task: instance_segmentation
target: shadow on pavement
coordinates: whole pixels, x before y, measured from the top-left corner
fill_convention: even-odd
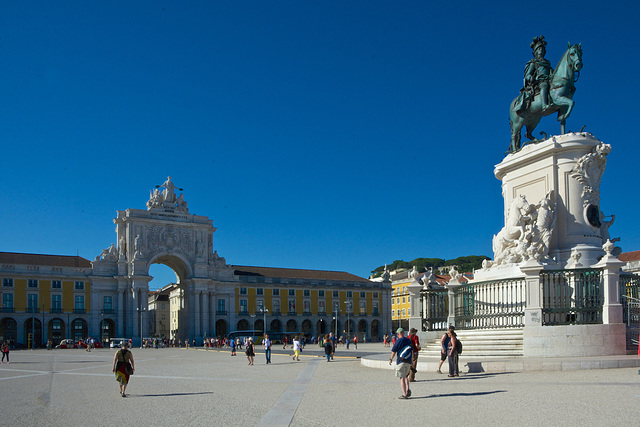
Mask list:
[[[426,396],[414,396],[410,397],[410,400],[413,399],[440,398],[445,397],[463,397],[480,396],[506,392],[506,390],[499,390],[495,391],[484,392],[464,393],[460,393],[438,394]]]
[[[200,395],[207,394],[214,394],[214,392],[196,392],[192,393],[178,393],[156,394],[137,394],[135,395],[131,394],[127,394],[127,397],[157,397],[178,396]]]

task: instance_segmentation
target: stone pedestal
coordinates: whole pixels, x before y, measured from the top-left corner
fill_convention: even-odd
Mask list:
[[[506,223],[512,202],[523,195],[531,205],[537,204],[547,196],[555,207],[555,218],[556,222],[549,244],[549,256],[554,259],[559,269],[568,265],[572,252],[580,254],[580,262],[586,266],[594,265],[604,253],[602,249],[603,239],[601,227],[602,219],[599,207],[599,190],[600,180],[606,164],[606,156],[610,150],[610,146],[606,145],[589,133],[571,133],[552,137],[540,143],[528,145],[518,152],[510,154],[499,164],[495,167],[495,176],[502,181]]]

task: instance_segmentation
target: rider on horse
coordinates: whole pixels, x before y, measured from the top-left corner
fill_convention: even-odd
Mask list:
[[[543,35],[535,37],[530,45],[533,51],[534,58],[529,61],[525,67],[524,78],[524,86],[521,90],[520,98],[516,107],[516,112],[526,111],[530,106],[536,93],[540,93],[542,104],[542,111],[546,110],[550,106],[549,93],[549,82],[553,70],[549,61],[545,58],[547,42],[544,39]]]

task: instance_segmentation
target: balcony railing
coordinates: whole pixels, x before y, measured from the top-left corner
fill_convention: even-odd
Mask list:
[[[281,315],[281,311],[280,310],[276,310],[272,312],[272,315],[275,316],[279,316]]]
[[[380,316],[380,314],[378,310],[374,310],[372,314],[374,316]]]
[[[216,315],[221,316],[226,316],[228,314],[226,310],[217,310],[216,313]]]
[[[325,316],[327,315],[326,311],[319,311],[317,315],[320,316]]]
[[[305,311],[304,313],[303,311],[303,316],[310,317],[308,316],[312,316],[312,313],[309,311]]]
[[[74,308],[73,312],[75,313],[73,314],[85,314],[86,312],[87,311],[83,308]]]
[[[105,314],[115,314],[115,309],[106,309],[106,308],[102,310],[102,313]]]
[[[297,312],[295,311],[288,311],[287,314],[289,316],[297,316]]]
[[[15,308],[13,307],[2,307],[0,312],[5,313],[11,313],[15,312]]]
[[[240,316],[248,316],[249,314],[250,313],[246,310],[242,311],[239,311],[238,314]]]
[[[48,311],[52,314],[61,314],[62,312],[62,308],[50,308],[50,311]]]
[[[28,307],[26,310],[27,313],[38,313],[40,312],[38,307]]]

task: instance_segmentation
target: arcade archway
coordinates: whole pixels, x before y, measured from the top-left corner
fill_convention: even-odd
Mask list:
[[[37,347],[42,344],[42,324],[40,320],[36,318],[28,318],[24,323],[24,342],[26,343],[31,342],[31,346]]]
[[[17,339],[17,322],[12,318],[7,318],[0,319],[0,340],[4,341],[15,342]]]
[[[66,327],[65,323],[62,319],[58,318],[53,318],[48,323],[48,334],[54,346],[59,344],[61,340],[65,339],[65,333]]]

